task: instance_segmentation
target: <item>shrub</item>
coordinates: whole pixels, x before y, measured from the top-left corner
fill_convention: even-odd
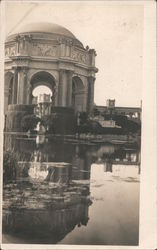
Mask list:
[[[41,119],[35,115],[33,114],[31,115],[26,115],[22,118],[21,122],[21,126],[25,132],[29,130],[34,130],[37,125],[37,123],[41,121]]]
[[[3,160],[3,175],[4,181],[6,181],[16,179],[16,169],[18,162],[18,158],[17,154],[13,151],[4,151]]]

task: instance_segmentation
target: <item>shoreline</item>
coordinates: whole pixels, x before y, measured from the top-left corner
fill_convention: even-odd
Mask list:
[[[30,140],[36,140],[36,137],[39,136],[39,137],[42,136],[46,138],[47,139],[60,139],[64,141],[62,142],[77,143],[99,144],[110,143],[108,144],[127,146],[135,146],[133,147],[140,146],[141,144],[141,136],[135,135],[125,135],[105,134],[101,135],[87,134],[74,134],[70,135],[58,134],[31,134],[23,132],[4,132],[4,135],[15,135],[20,137],[17,139]],[[21,136],[28,136],[23,138]]]

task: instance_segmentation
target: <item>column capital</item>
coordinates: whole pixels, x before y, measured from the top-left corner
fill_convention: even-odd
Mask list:
[[[26,76],[28,71],[28,67],[24,66],[25,67],[21,67],[20,71],[25,75],[23,76]]]
[[[96,78],[93,76],[88,76],[88,80],[91,82],[95,82]]]
[[[74,73],[74,70],[67,69],[66,72],[70,78],[71,77],[72,77]]]
[[[12,66],[13,71],[14,70],[26,72],[28,71],[28,67],[26,66],[20,66],[16,65],[18,66]]]
[[[13,70],[16,71],[14,70],[18,71],[19,70],[19,66],[12,66],[12,70]]]
[[[67,73],[68,72],[74,73],[74,69],[66,69]]]
[[[63,73],[67,70],[66,69],[62,68],[59,68],[59,73]]]

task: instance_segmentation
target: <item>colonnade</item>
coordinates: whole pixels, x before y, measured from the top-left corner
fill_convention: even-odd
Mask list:
[[[75,111],[80,111],[91,112],[93,108],[94,98],[94,86],[95,78],[90,76],[86,78],[87,85],[85,85],[80,76],[75,74],[73,70],[58,69],[58,81],[49,82],[50,87],[54,95],[54,106],[67,107],[71,107],[75,109]],[[9,87],[7,89],[5,92],[5,98],[9,98],[9,92],[12,87],[11,92],[10,102],[5,101],[5,106],[8,104],[15,104],[19,105],[21,104],[28,105],[32,104],[32,92],[34,88],[33,83],[33,79],[32,81],[28,79],[29,72],[29,68],[25,67],[13,67],[11,73],[12,71],[12,76],[9,80],[9,82],[5,82],[5,85]],[[74,78],[76,81],[78,78],[81,84],[74,92]],[[47,81],[46,76],[44,81]],[[48,74],[46,71],[42,71]],[[52,73],[52,79],[53,77],[53,71]],[[4,108],[7,110],[7,107]]]

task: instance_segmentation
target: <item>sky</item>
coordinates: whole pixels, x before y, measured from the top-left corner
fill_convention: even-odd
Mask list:
[[[95,49],[97,54],[96,61],[96,66],[99,70],[96,75],[94,101],[96,105],[106,105],[106,99],[116,99],[116,106],[140,106],[140,102],[142,98],[143,50],[143,5],[133,1],[134,3],[130,4],[127,1],[122,3],[115,1],[108,2],[108,1],[90,1],[79,2],[75,1],[58,2],[52,1],[47,2],[37,1],[29,3],[24,1],[6,1],[5,6],[5,25],[6,35],[13,31],[19,26],[19,27],[27,23],[36,22],[49,22],[56,23],[63,26],[68,29],[82,42],[85,47],[88,46]]]
[[[49,93],[52,97],[52,91],[46,86],[38,86],[35,88],[34,89],[32,93],[33,96],[38,96],[39,98],[39,95],[44,93],[45,94],[49,95]]]

